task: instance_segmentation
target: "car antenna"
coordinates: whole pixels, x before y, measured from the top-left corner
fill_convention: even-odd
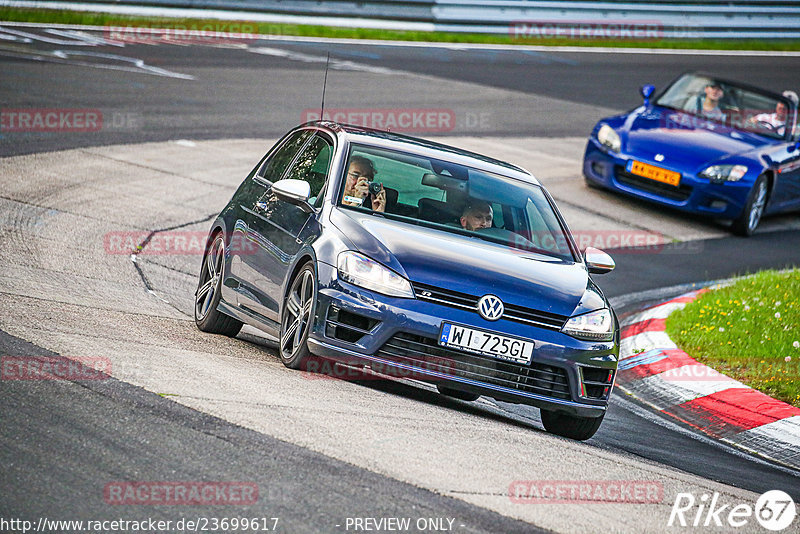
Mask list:
[[[328,71],[330,58],[330,51],[328,51],[327,54],[325,73],[324,77],[322,97],[320,116],[320,120],[324,120],[324,108],[325,96],[327,80]]]

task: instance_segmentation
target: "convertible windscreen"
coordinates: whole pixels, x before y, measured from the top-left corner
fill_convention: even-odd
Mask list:
[[[656,102],[657,105],[682,111],[703,119],[725,124],[734,128],[760,134],[777,139],[783,139],[786,134],[786,126],[789,125],[789,132],[793,131],[796,119],[796,110],[788,100],[778,99],[769,94],[700,75],[686,74],[674,82]]]
[[[389,218],[479,238],[516,249],[537,253],[567,261],[575,261],[568,238],[553,208],[541,187],[518,180],[449,162],[412,154],[353,144],[350,151],[338,205],[350,209],[380,211]]]

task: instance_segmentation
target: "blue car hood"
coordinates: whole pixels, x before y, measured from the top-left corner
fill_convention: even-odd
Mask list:
[[[625,124],[627,130],[624,140],[625,145],[623,151],[635,157],[653,162],[656,153],[664,156],[663,165],[673,168],[678,167],[695,172],[728,156],[746,153],[758,147],[769,143],[763,137],[738,130],[678,111],[662,108],[651,108],[645,113],[631,115]]]
[[[353,243],[358,251],[405,275],[410,280],[477,296],[493,293],[505,302],[552,313],[568,316],[576,312],[588,311],[604,307],[605,303],[582,264],[511,249],[501,245],[429,228],[393,221],[377,216],[341,209],[333,209],[331,220]]]

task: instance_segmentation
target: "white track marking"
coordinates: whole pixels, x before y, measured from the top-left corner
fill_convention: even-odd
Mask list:
[[[307,63],[326,63],[328,59],[327,56],[305,54],[278,48],[264,47],[252,47],[247,50],[253,53],[284,58],[291,60]],[[376,74],[405,74],[403,71],[396,70],[364,64],[357,63],[350,61],[330,58],[330,68],[338,70],[347,70],[368,72]]]

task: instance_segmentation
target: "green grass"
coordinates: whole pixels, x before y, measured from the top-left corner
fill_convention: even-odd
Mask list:
[[[732,285],[705,293],[681,310],[670,315],[666,323],[667,334],[680,348],[699,361],[726,375],[787,403],[800,407],[800,269],[787,272],[765,271],[738,281]]]
[[[557,46],[655,48],[781,51],[800,51],[800,40],[759,40],[755,39],[741,40],[632,40],[628,39],[608,40],[553,38],[546,39],[530,38],[518,38],[505,34],[457,33],[344,28],[310,25],[294,25],[240,21],[225,21],[191,18],[155,18],[87,12],[2,7],[0,11],[0,20],[5,21],[72,24],[104,26],[126,23],[151,27],[173,28],[177,27],[200,28],[204,25],[227,28],[232,28],[234,24],[246,24],[259,34],[316,37],[388,40],[488,44]]]

